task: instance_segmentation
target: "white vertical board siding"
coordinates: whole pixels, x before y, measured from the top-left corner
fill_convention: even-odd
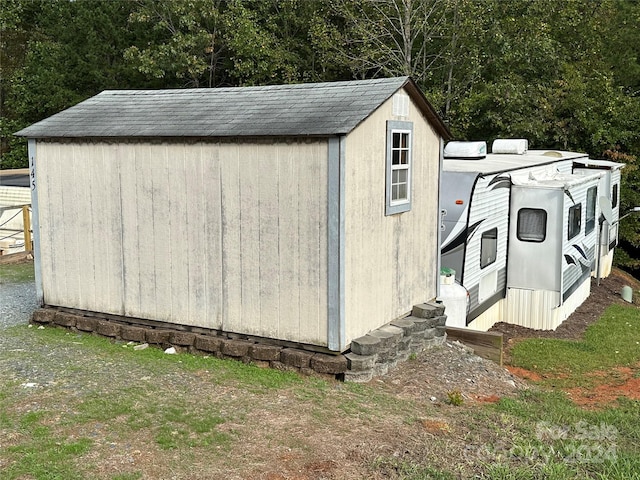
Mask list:
[[[327,141],[290,142],[158,143],[38,143],[38,170],[40,202],[44,299],[47,304],[217,329],[324,346],[327,342]]]
[[[305,343],[313,343],[314,338],[323,339],[326,343],[328,333],[327,328],[328,302],[327,291],[327,267],[328,263],[327,240],[327,167],[326,160],[328,155],[327,144],[314,142],[302,145],[298,158],[292,160],[298,162],[298,200],[297,217],[289,227],[281,222],[280,227],[282,231],[290,227],[289,237],[298,237],[297,254],[297,263],[299,270],[299,286],[298,313],[280,317],[288,321],[289,328],[297,325],[299,338]],[[283,212],[291,204],[282,202],[279,210]],[[291,311],[295,313],[295,297],[293,297]],[[281,253],[281,259],[289,258],[289,254]],[[287,303],[283,302],[282,309],[287,308]],[[288,292],[287,288],[281,291]]]
[[[413,305],[432,300],[436,296],[438,241],[437,231],[439,170],[439,138],[413,104],[408,117],[393,117],[392,100],[388,100],[366,120],[346,137],[345,191],[346,200],[345,239],[345,314],[347,342],[411,311]],[[386,120],[413,121],[411,188],[411,211],[385,217],[385,180]]]

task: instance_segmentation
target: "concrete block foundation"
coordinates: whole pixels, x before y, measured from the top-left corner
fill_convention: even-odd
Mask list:
[[[436,302],[414,306],[412,315],[391,322],[352,341],[350,349],[341,354],[320,352],[308,346],[197,327],[173,326],[168,323],[102,315],[94,312],[71,311],[53,307],[47,307],[36,310],[31,317],[31,323],[39,325],[52,325],[86,333],[92,333],[110,338],[116,341],[146,343],[162,348],[173,346],[179,351],[231,359],[284,371],[294,371],[304,375],[315,375],[333,379],[356,382],[368,382],[374,377],[384,375],[398,363],[407,360],[411,355],[444,343],[446,339],[444,307]]]

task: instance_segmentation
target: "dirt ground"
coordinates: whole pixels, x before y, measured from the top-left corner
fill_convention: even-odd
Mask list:
[[[521,338],[552,338],[574,340],[580,339],[589,325],[596,321],[602,314],[607,307],[614,303],[627,304],[621,297],[621,290],[626,285],[631,286],[634,292],[634,305],[640,305],[640,281],[625,272],[614,268],[610,276],[601,280],[598,287],[596,280],[592,278],[591,292],[586,301],[566,320],[555,330],[535,330],[501,322],[493,326],[491,330],[503,333],[506,346],[505,354],[508,356],[511,346]]]
[[[372,380],[370,384],[402,401],[424,405],[429,414],[417,419],[413,425],[376,422],[365,435],[362,424],[357,427],[344,425],[339,444],[314,445],[314,451],[341,461],[305,463],[294,454],[282,454],[277,471],[267,470],[257,477],[270,480],[324,478],[354,478],[363,473],[356,466],[364,459],[381,455],[398,459],[425,456],[433,459],[434,464],[465,464],[463,452],[473,451],[466,442],[473,444],[475,440],[465,437],[466,426],[460,422],[450,401],[452,396],[459,395],[465,405],[471,407],[474,403],[495,402],[502,398],[516,395],[518,391],[528,388],[528,382],[542,380],[536,373],[508,366],[502,367],[493,362],[477,357],[465,346],[457,342],[447,342],[444,346],[429,350],[399,365],[386,375]],[[602,280],[599,287],[593,279],[591,295],[583,305],[555,331],[538,331],[502,323],[492,329],[505,335],[506,359],[514,343],[526,338],[557,338],[571,340],[580,340],[588,326],[598,319],[607,307],[613,303],[624,303],[620,296],[623,285],[630,285],[636,292],[640,291],[640,282],[621,271],[615,269],[611,276]],[[639,368],[617,368],[612,372],[593,372],[594,376],[601,375],[603,383],[590,391],[578,388],[566,391],[570,399],[587,408],[614,401],[620,394],[635,399],[640,395]],[[366,440],[370,435],[386,440],[373,445]],[[343,446],[354,441],[358,448],[344,451]],[[396,478],[391,474],[382,472],[379,478]],[[462,467],[461,478],[466,478],[470,471]],[[407,444],[407,438],[416,438],[415,444]],[[481,433],[476,441],[481,444],[484,439]],[[345,470],[345,466],[355,459],[355,463]],[[447,447],[441,450],[434,447],[441,444]],[[429,438],[437,438],[438,442],[428,442]],[[436,413],[428,405],[434,405]],[[270,430],[277,426],[271,423]]]
[[[623,286],[630,285],[636,293],[635,302],[640,305],[640,281],[616,268],[609,277],[600,281],[599,287],[594,278],[590,296],[574,313],[555,330],[536,330],[504,323],[496,324],[491,330],[504,333],[505,357],[505,367],[501,367],[493,362],[475,356],[467,348],[456,342],[447,342],[444,347],[424,352],[415,359],[400,365],[383,377],[372,380],[374,384],[380,384],[399,397],[412,400],[428,398],[434,403],[448,402],[448,395],[458,391],[465,402],[478,402],[497,401],[500,397],[512,395],[519,389],[527,388],[525,379],[534,382],[541,378],[533,372],[510,366],[510,351],[514,344],[526,338],[554,338],[570,340],[580,340],[587,327],[597,320],[608,306],[614,303],[623,303],[620,293]],[[611,402],[621,393],[633,398],[640,394],[638,380],[633,369],[618,369],[612,377],[617,381],[608,388],[604,386],[593,392],[567,392],[571,398],[583,404],[600,402],[609,398]]]
[[[471,478],[490,459],[485,446],[496,439],[496,428],[508,439],[515,428],[506,417],[490,416],[476,405],[514,396],[528,387],[527,379],[538,381],[533,372],[510,370],[475,355],[463,345],[453,341],[419,354],[369,384],[375,388],[360,391],[357,386],[335,382],[304,388],[297,386],[264,392],[217,380],[213,372],[194,373],[174,367],[157,372],[149,366],[99,354],[80,347],[82,339],[71,335],[68,342],[53,344],[39,341],[25,330],[0,338],[0,351],[13,353],[0,357],[0,377],[13,386],[30,382],[38,388],[19,390],[24,402],[17,406],[22,413],[46,409],[72,419],[82,399],[93,393],[103,392],[107,398],[119,389],[149,390],[188,411],[205,402],[226,421],[217,430],[243,442],[221,447],[213,462],[210,449],[176,450],[161,450],[153,439],[153,429],[141,429],[138,433],[123,435],[130,430],[119,426],[127,417],[97,423],[60,426],[62,438],[92,438],[94,447],[82,461],[100,465],[96,478],[113,478],[113,473],[142,472],[142,479],[195,480],[213,478],[272,480],[339,480],[403,478],[393,465],[409,462],[454,472],[455,478]],[[554,332],[541,332],[503,324],[494,327],[505,334],[507,355],[515,342],[527,337],[547,337],[578,339],[611,303],[622,302],[619,292],[624,284],[640,291],[640,282],[616,270],[613,275],[592,288],[590,299]],[[568,396],[583,405],[624,394],[632,399],[640,391],[640,365],[635,368],[622,368],[592,374],[602,376],[604,383],[591,391],[567,391]],[[456,398],[464,403],[460,408],[449,403]],[[370,399],[361,392],[384,399]]]
[[[519,378],[535,382],[543,379],[538,374],[521,368],[509,366],[511,350],[516,343],[526,338],[552,338],[568,340],[580,340],[588,326],[597,320],[609,305],[616,303],[627,304],[621,297],[621,290],[626,285],[632,287],[634,294],[634,304],[640,306],[640,281],[620,270],[614,268],[609,278],[601,279],[599,287],[592,278],[591,294],[581,306],[555,330],[534,330],[519,326],[505,323],[497,323],[491,330],[503,333],[505,345],[505,362],[509,371]],[[620,396],[640,400],[640,364],[630,367],[619,367],[609,371],[591,372],[597,386],[591,388],[577,387],[566,390],[567,395],[576,403],[585,407],[598,407],[614,401]]]

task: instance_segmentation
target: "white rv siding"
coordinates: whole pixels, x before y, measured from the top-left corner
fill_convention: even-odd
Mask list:
[[[411,103],[408,117],[397,117],[392,115],[392,98],[346,137],[345,179],[346,212],[345,227],[345,309],[347,342],[411,311],[413,305],[436,298],[438,238],[439,137]],[[409,212],[385,216],[385,166],[386,120],[413,121],[413,144],[411,180],[411,208]]]
[[[485,301],[499,290],[505,286],[506,275],[507,248],[509,217],[509,208],[510,188],[492,188],[489,184],[496,176],[492,175],[484,178],[479,178],[474,189],[470,203],[468,225],[472,226],[479,222],[479,226],[467,241],[464,268],[464,284],[470,292],[470,304],[474,306]],[[482,233],[497,228],[497,259],[492,263],[481,269],[481,243]]]
[[[327,345],[327,143],[320,141],[193,143],[60,143],[38,142],[37,174],[40,216],[40,239],[44,303],[90,310],[321,345]]]

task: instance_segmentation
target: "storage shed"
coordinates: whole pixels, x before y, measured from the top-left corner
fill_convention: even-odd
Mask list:
[[[442,142],[451,135],[410,77],[378,80],[233,88],[140,91],[107,91],[16,133],[28,139],[32,186],[37,287],[40,304],[294,342],[336,352],[345,351],[352,340],[410,312],[413,305],[432,300],[437,296],[439,211],[438,200]]]

